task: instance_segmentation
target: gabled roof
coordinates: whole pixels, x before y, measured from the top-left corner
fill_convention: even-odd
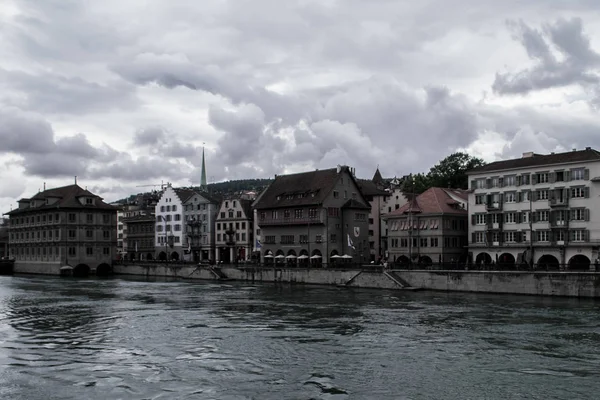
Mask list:
[[[363,203],[355,199],[349,199],[342,207],[342,208],[351,209],[366,209],[370,210],[370,207],[369,207]]]
[[[308,172],[277,176],[268,188],[260,196],[256,201],[255,208],[260,209],[314,205],[318,205],[323,203],[338,179],[337,168],[318,170]]]
[[[361,191],[365,196],[389,196],[389,193],[382,189],[380,189],[374,181],[363,179],[358,179],[356,180]]]
[[[62,187],[49,189],[38,193],[29,199],[22,199],[18,201],[46,200],[47,199],[57,199],[53,204],[43,205],[36,207],[29,207],[22,209],[16,209],[4,214],[11,215],[35,211],[62,208],[75,208],[96,209],[116,211],[118,209],[102,201],[102,198],[75,184]],[[90,197],[95,198],[95,204],[90,205],[86,204],[82,204],[78,199],[82,197]]]
[[[376,184],[376,185],[380,185],[384,183],[384,180],[380,172],[378,166],[372,180],[372,182]]]
[[[264,209],[318,205],[322,205],[333,189],[338,179],[340,173],[347,172],[356,185],[360,194],[360,198],[366,201],[358,183],[347,166],[339,166],[341,167],[322,170],[317,170],[308,172],[277,176],[269,186],[259,197],[254,204],[255,209]]]
[[[548,165],[553,165],[595,161],[600,161],[600,152],[589,147],[584,150],[574,151],[544,155],[533,153],[527,153],[521,158],[493,162],[471,170],[466,174],[477,174],[487,172],[536,167],[540,167]]]
[[[448,214],[467,215],[468,213],[466,209],[454,207],[460,203],[450,196],[449,192],[456,195],[456,189],[445,189],[436,187],[432,187],[421,194],[415,197],[416,198],[398,209],[386,215],[386,217],[402,216],[410,213],[427,214]],[[461,193],[461,198],[465,195]]]
[[[184,203],[189,199],[197,193],[194,190],[182,188],[173,188],[173,189],[179,198],[182,203]]]

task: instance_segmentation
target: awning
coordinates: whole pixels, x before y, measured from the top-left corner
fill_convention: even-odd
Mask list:
[[[294,259],[298,258],[294,255],[289,255],[284,258],[288,259]]]
[[[319,259],[323,257],[320,255],[314,255],[309,258],[311,259]]]
[[[310,258],[306,255],[301,255],[296,258],[300,259],[305,259]]]
[[[352,259],[353,257],[349,255],[345,254],[341,256],[341,258],[348,259]]]
[[[268,254],[263,257],[265,258],[273,258],[273,255],[272,254]]]

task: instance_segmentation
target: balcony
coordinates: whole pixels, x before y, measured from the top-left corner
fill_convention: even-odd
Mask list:
[[[486,224],[488,230],[498,230],[502,229],[502,223],[498,222],[489,222]]]
[[[490,202],[486,203],[486,210],[489,211],[498,211],[502,210],[502,203],[500,202]]]
[[[553,228],[567,228],[568,226],[568,222],[565,220],[550,220],[550,226]]]
[[[568,205],[568,198],[565,196],[561,197],[554,197],[549,199],[548,202],[550,207],[567,207]]]
[[[271,218],[267,218],[260,220],[259,225],[262,226],[291,225],[305,225],[322,224],[325,222],[321,216],[316,216],[314,217],[295,218],[293,217]]]
[[[237,232],[233,229],[227,229],[225,232],[226,235],[233,235]]]
[[[229,246],[233,246],[237,243],[233,240],[227,240],[226,242],[225,240],[225,245]]]

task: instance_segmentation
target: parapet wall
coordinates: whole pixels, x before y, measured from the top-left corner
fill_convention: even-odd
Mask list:
[[[592,272],[517,272],[495,271],[435,271],[413,270],[393,270],[395,275],[405,281],[414,289],[449,291],[477,292],[580,297],[600,297],[600,273]],[[380,270],[370,270],[366,268],[362,270],[304,268],[237,268],[233,266],[225,266],[219,269],[228,279],[253,282],[276,282],[329,285],[368,288],[391,289],[402,289],[400,285]],[[172,277],[190,279],[217,279],[217,275],[207,267],[187,266],[169,266],[157,264],[158,265],[114,265],[114,273],[153,277]]]

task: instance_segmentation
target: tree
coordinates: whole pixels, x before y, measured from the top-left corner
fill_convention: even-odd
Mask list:
[[[431,187],[430,180],[428,176],[419,172],[418,174],[410,174],[406,177],[404,179],[400,186],[401,190],[406,197],[412,196],[413,194],[418,195],[422,193]]]
[[[455,188],[460,189],[468,189],[468,178],[466,173],[471,169],[485,165],[485,162],[481,159],[462,152],[455,152],[442,160],[431,169],[427,175],[430,183],[430,187]]]

